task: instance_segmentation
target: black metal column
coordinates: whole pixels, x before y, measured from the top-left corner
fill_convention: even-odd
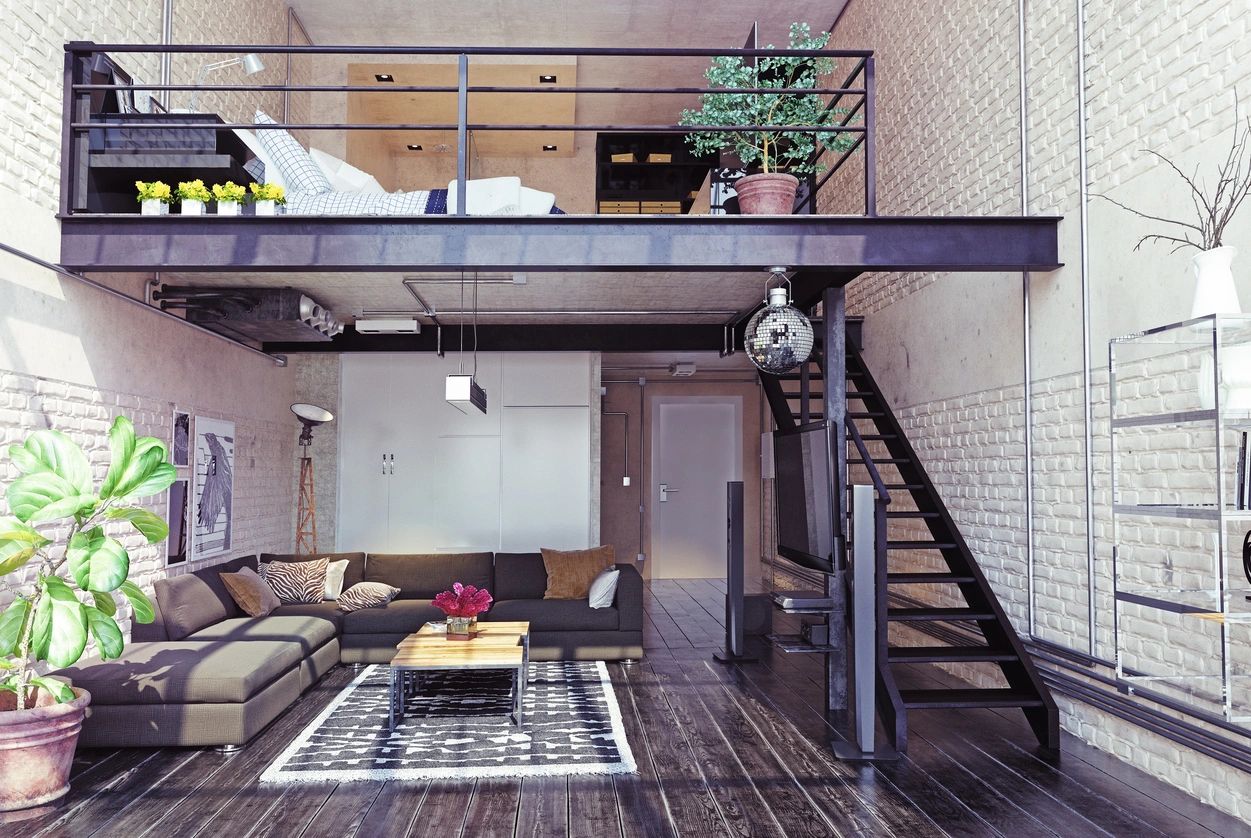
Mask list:
[[[822,294],[823,333],[822,337],[824,414],[830,455],[832,531],[834,535],[832,563],[834,572],[826,577],[826,594],[835,603],[829,615],[830,643],[838,649],[826,655],[826,688],[827,710],[842,710],[848,707],[847,603],[846,514],[847,505],[846,364],[846,335],[845,292],[843,287],[827,287]]]

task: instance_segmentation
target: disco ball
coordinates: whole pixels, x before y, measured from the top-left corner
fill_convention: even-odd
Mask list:
[[[762,371],[773,374],[785,373],[806,362],[812,351],[814,339],[811,323],[801,312],[789,305],[785,288],[770,289],[767,306],[755,314],[747,325],[744,341],[745,350],[753,364]]]

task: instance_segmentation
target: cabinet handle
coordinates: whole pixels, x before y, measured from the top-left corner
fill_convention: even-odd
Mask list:
[[[385,452],[382,456],[382,474],[385,476],[387,473],[386,460],[387,458]]]
[[[394,476],[394,472],[395,458],[393,452],[390,456],[390,469],[389,474]]]

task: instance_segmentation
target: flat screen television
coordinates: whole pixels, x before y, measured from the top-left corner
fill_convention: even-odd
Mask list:
[[[826,423],[822,421],[774,432],[774,485],[776,502],[778,554],[798,564],[825,573],[832,573],[835,568],[834,516],[831,505],[832,465],[830,461]]]

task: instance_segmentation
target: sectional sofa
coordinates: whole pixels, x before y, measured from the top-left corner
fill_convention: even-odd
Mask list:
[[[531,659],[636,659],[642,656],[643,584],[634,565],[617,564],[621,572],[613,608],[592,609],[586,600],[544,600],[547,575],[541,553],[486,553],[415,555],[346,553],[317,555],[349,561],[343,589],[362,581],[384,582],[400,589],[400,595],[385,606],[344,613],[332,602],[281,606],[268,617],[252,618],[240,611],[218,574],[258,565],[256,556],[246,556],[154,583],[155,622],[133,625],[132,640],[119,660],[82,665],[59,672],[93,695],[80,741],[84,747],[234,746],[245,744],[337,663],[389,663],[398,642],[427,621],[444,619],[430,599],[456,581],[490,589],[496,602],[480,620],[527,620],[531,624]],[[307,561],[309,556],[261,554],[260,562]]]

